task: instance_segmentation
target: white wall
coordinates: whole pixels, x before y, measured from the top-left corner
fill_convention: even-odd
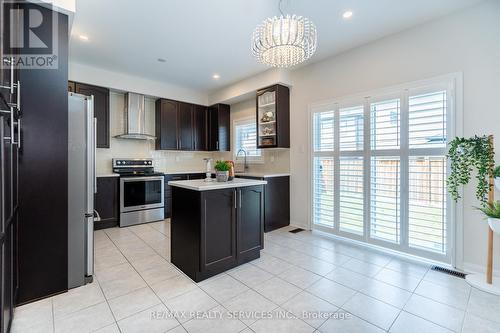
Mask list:
[[[205,92],[201,92],[196,90],[168,83],[151,80],[144,78],[107,70],[70,61],[69,66],[69,80],[96,85],[126,92],[133,92],[156,97],[165,98],[199,104],[208,105],[208,96]]]
[[[500,1],[489,1],[422,26],[391,36],[352,50],[324,61],[300,68],[292,72],[291,107],[291,150],[290,154],[291,172],[291,219],[294,224],[307,227],[309,223],[309,200],[308,161],[309,157],[308,134],[304,127],[308,120],[308,104],[322,100],[350,95],[454,72],[462,72],[464,85],[464,136],[492,134],[496,137],[497,152],[500,152],[500,109],[498,98],[500,91]],[[467,186],[464,195],[464,245],[463,252],[465,267],[471,269],[480,269],[485,265],[486,249],[487,224],[472,207],[477,205],[474,194],[474,186]],[[497,263],[500,263],[500,237],[495,237]]]

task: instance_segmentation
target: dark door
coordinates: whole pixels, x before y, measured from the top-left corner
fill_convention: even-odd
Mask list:
[[[171,218],[172,210],[172,188],[168,184],[169,181],[185,180],[189,179],[187,174],[168,174],[163,177],[165,177],[164,192],[164,199],[165,197],[164,204],[164,218]]]
[[[79,83],[75,83],[75,93],[81,94],[89,96],[94,95],[94,115],[97,120],[97,148],[109,148],[110,137],[109,122],[109,89],[85,84]]]
[[[94,223],[94,228],[97,229],[105,228],[117,225],[119,220],[119,177],[97,177],[97,192],[94,196],[94,205],[95,209],[99,214],[101,220]]]
[[[68,16],[34,4],[24,4],[20,5],[27,8],[34,6],[46,16],[57,15],[58,51],[58,67],[54,69],[20,69],[22,121],[21,149],[19,156],[19,204],[18,219],[19,289],[17,303],[22,303],[66,291],[68,286],[68,123]],[[51,26],[43,25],[44,34],[52,34]]]
[[[194,108],[194,151],[204,151],[208,149],[207,144],[207,107],[199,105],[195,105]]]
[[[179,138],[178,136],[179,144],[179,150],[194,150],[194,126],[193,117],[194,105],[186,103],[180,102],[179,105],[178,126],[178,130]]]
[[[237,245],[238,261],[243,262],[248,261],[248,258],[258,253],[262,247],[263,243],[263,231],[264,205],[263,186],[256,186],[252,187],[243,187],[238,189],[238,206],[237,210],[238,214],[237,223]]]
[[[230,144],[230,105],[220,104],[218,106],[218,138],[219,142],[218,151],[231,151]]]
[[[213,106],[208,109],[208,150],[211,151],[218,151],[219,149],[219,140],[218,123],[219,119],[218,114],[218,108],[217,106]]]
[[[202,204],[201,251],[201,271],[216,271],[229,268],[235,265],[236,261],[236,211],[235,207],[236,203],[236,191],[232,189],[207,191],[202,194]]]
[[[178,150],[178,125],[178,102],[169,100],[160,100],[157,102],[156,117],[156,134],[157,140],[156,145],[156,149],[167,150]]]
[[[290,187],[289,182],[290,178],[287,176],[282,177],[278,177],[266,178],[268,183],[265,187],[265,223],[264,230],[267,232],[286,226],[290,224],[290,208],[289,189]]]

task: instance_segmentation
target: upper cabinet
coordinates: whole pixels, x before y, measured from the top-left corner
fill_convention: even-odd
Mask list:
[[[205,129],[197,130],[196,125],[200,120],[198,116],[199,108],[195,105],[187,103],[163,99],[156,100],[155,122],[156,136],[156,150],[183,150],[188,151],[199,150],[203,150],[206,142],[203,136]]]
[[[257,144],[258,148],[290,148],[290,124],[289,109],[290,105],[289,98],[289,88],[281,85],[273,85],[273,86],[260,90],[257,93],[257,134]]]
[[[68,86],[69,91],[88,96],[93,95],[94,97],[94,116],[97,120],[97,130],[96,132],[97,140],[96,144],[97,148],[110,148],[110,125],[109,102],[109,89],[101,87],[69,81]]]
[[[213,151],[230,151],[231,147],[230,142],[230,106],[225,104],[216,104],[208,108],[208,150]]]
[[[206,106],[194,105],[193,115],[194,123],[194,151],[204,151],[208,150],[207,137],[207,116],[208,110]]]
[[[229,113],[230,109],[229,105],[219,104],[209,107],[170,100],[160,99],[156,101],[155,125],[156,131],[156,150],[163,150],[207,151],[230,151],[230,117]]]

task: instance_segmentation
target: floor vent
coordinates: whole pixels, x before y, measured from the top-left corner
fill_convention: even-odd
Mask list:
[[[291,233],[295,233],[293,234],[304,231],[304,229],[298,228],[288,231]]]
[[[432,270],[440,272],[446,274],[454,276],[465,279],[466,274],[461,272],[456,271],[438,266],[432,266],[431,269]]]

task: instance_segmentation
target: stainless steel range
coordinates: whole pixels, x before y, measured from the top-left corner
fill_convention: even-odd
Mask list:
[[[120,227],[124,227],[139,224],[163,220],[164,218],[164,175],[154,171],[153,163],[153,159],[113,159],[113,172],[120,174]]]

